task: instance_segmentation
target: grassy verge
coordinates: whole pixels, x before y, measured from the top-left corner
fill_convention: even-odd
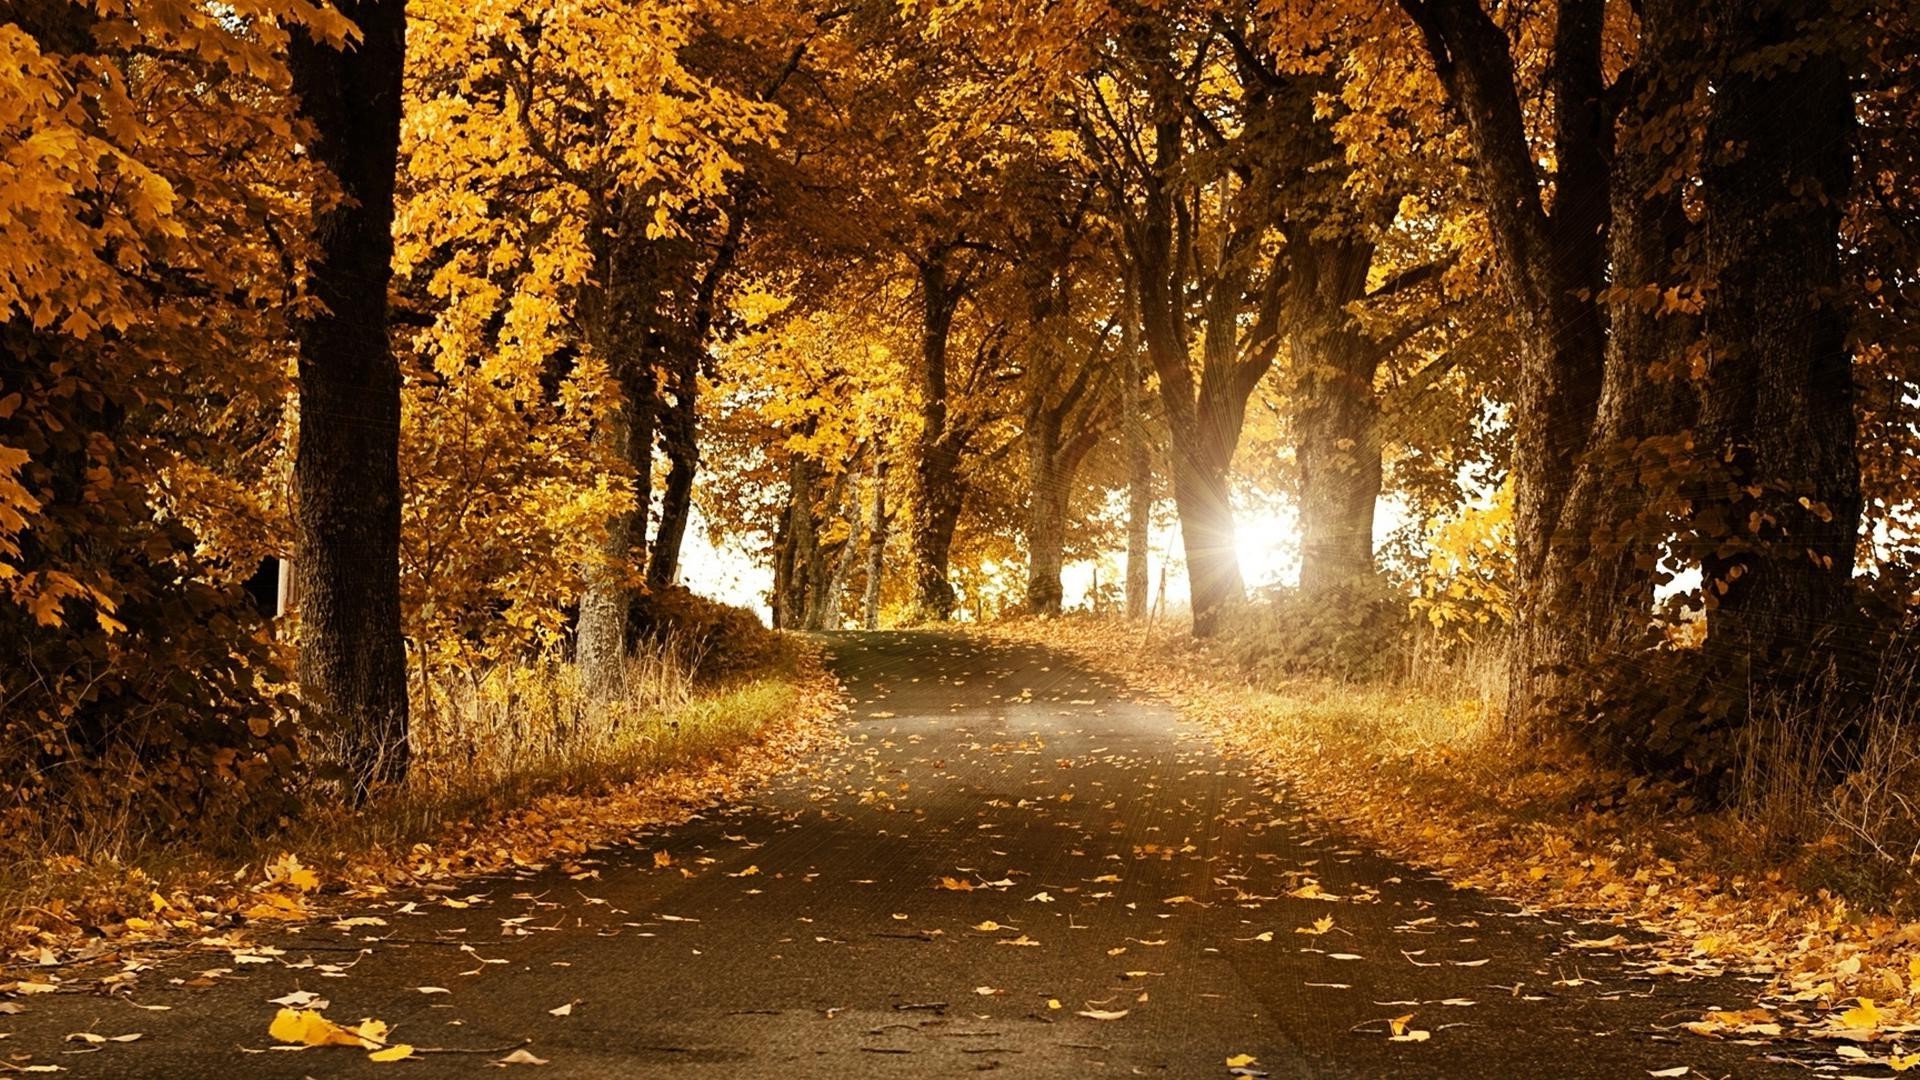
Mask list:
[[[1818,863],[1818,843],[1786,851],[1758,840],[1752,822],[1736,811],[1705,813],[1664,792],[1577,760],[1513,743],[1470,685],[1438,682],[1365,687],[1302,679],[1258,687],[1234,680],[1216,654],[1181,633],[1088,620],[1007,623],[991,632],[1061,648],[1177,705],[1188,718],[1206,725],[1223,749],[1267,772],[1311,811],[1399,859],[1438,870],[1455,882],[1540,907],[1565,909],[1653,933],[1664,970],[1677,974],[1755,973],[1767,977],[1761,1012],[1709,1014],[1693,1030],[1711,1036],[1751,1035],[1774,1023],[1848,1047],[1873,1046],[1876,1062],[1888,1047],[1912,1046],[1920,1017],[1920,926],[1886,910],[1867,910],[1832,888],[1809,884],[1804,869]],[[1620,948],[1644,948],[1623,935]]]
[[[780,771],[830,735],[840,689],[811,646],[785,639],[767,664],[714,685],[695,685],[690,668],[663,653],[636,659],[625,699],[606,708],[585,709],[564,665],[532,665],[465,676],[456,684],[442,684],[416,708],[416,758],[409,787],[357,810],[317,803],[273,836],[220,846],[129,845],[108,834],[45,839],[0,864],[0,944],[14,969],[53,972],[73,960],[114,955],[130,949],[318,917],[356,898],[511,868],[568,864],[594,847],[616,843],[638,828],[679,821],[702,807],[727,800]]]

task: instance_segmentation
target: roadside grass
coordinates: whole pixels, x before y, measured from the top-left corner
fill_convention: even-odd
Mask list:
[[[85,822],[58,832],[0,839],[0,959],[33,966],[115,951],[129,945],[207,935],[252,923],[298,921],[325,913],[328,895],[366,896],[407,884],[424,884],[533,865],[567,865],[593,848],[618,842],[636,830],[681,819],[703,806],[729,798],[782,770],[828,733],[840,692],[812,645],[783,637],[763,665],[716,681],[697,681],[698,656],[672,642],[637,654],[630,662],[624,694],[609,706],[588,706],[568,664],[543,660],[438,676],[429,693],[415,677],[414,755],[408,787],[353,809],[316,782],[306,809],[269,836],[211,834],[204,843],[143,843],[114,821]]]
[[[1920,922],[1908,922],[1909,848],[1891,846],[1877,864],[1863,853],[1862,829],[1884,844],[1905,833],[1907,806],[1882,778],[1820,789],[1808,775],[1780,775],[1770,789],[1757,780],[1733,808],[1706,811],[1676,790],[1604,769],[1570,749],[1513,738],[1490,703],[1501,699],[1485,672],[1416,665],[1402,678],[1379,685],[1301,677],[1250,685],[1211,647],[1176,629],[1071,617],[1001,623],[986,633],[1059,648],[1170,703],[1208,730],[1227,754],[1246,762],[1340,830],[1404,861],[1437,870],[1459,885],[1657,935],[1656,954],[1671,973],[1711,975],[1730,970],[1766,977],[1766,1001],[1789,1027],[1828,1031],[1827,1013],[1860,996],[1877,1000],[1887,1027],[1920,1020]],[[1885,760],[1878,777],[1910,775],[1917,750],[1905,723],[1889,726],[1867,749],[1869,765]],[[1802,717],[1799,739],[1819,740]],[[1793,752],[1779,731],[1766,737]]]

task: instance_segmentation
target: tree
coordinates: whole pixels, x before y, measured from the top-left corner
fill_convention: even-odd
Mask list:
[[[1761,673],[1788,637],[1803,641],[1834,614],[1851,567],[1858,503],[1849,366],[1839,321],[1829,310],[1852,129],[1840,13],[1824,3],[1716,7],[1704,23],[1685,5],[1645,4],[1613,41],[1599,0],[1562,0],[1554,14],[1545,58],[1525,57],[1477,0],[1402,0],[1479,164],[1479,187],[1524,348],[1518,373],[1514,454],[1518,621],[1511,712],[1539,719],[1592,693],[1586,674],[1634,655],[1650,631],[1649,607],[1661,557],[1681,538],[1705,569],[1710,651]],[[1830,141],[1816,149],[1791,126],[1759,120],[1758,95],[1778,90]],[[1632,720],[1605,728],[1618,743],[1680,757],[1694,735],[1643,730]],[[1552,116],[1532,115],[1523,103],[1523,73],[1540,69]]]
[[[728,229],[722,206],[742,146],[770,139],[783,122],[779,109],[706,79],[683,62],[707,14],[699,0],[645,5],[606,0],[561,9],[511,0],[472,4],[432,0],[432,17],[420,21],[420,126],[409,164],[423,185],[415,220],[423,256],[437,264],[432,288],[447,299],[437,334],[490,378],[575,383],[574,410],[591,407],[590,435],[603,483],[602,522],[586,531],[595,549],[583,553],[574,640],[583,682],[594,697],[608,699],[622,687],[631,602],[642,582],[661,374],[693,404],[686,364],[696,360],[657,308],[663,293],[694,291],[673,248],[700,222]],[[473,338],[492,338],[490,359]]]
[[[293,89],[312,134],[310,152],[337,180],[341,198],[316,213],[317,254],[309,271],[310,290],[320,309],[301,321],[298,330],[300,428],[294,473],[301,628],[300,677],[303,696],[324,717],[340,726],[340,752],[359,799],[374,787],[404,780],[408,756],[406,662],[400,611],[400,378],[388,332],[388,293],[393,251],[392,230],[405,64],[406,0],[345,0],[339,8],[359,28],[358,40],[350,49],[297,33],[288,50]]]
[[[1278,323],[1284,277],[1276,266],[1279,184],[1271,128],[1278,120],[1276,96],[1249,72],[1236,70],[1233,90],[1219,90],[1207,57],[1220,42],[1218,26],[1203,10],[1178,19],[1143,16],[1127,19],[1115,29],[1116,47],[1097,74],[1087,77],[1072,104],[1074,120],[1110,202],[1137,293],[1145,352],[1156,375],[1171,446],[1171,481],[1186,553],[1195,633],[1212,633],[1222,609],[1243,596],[1228,475],[1251,393],[1272,366],[1280,341]],[[1232,121],[1220,124],[1209,112],[1229,111]]]
[[[112,7],[56,2],[13,6],[0,30],[0,145],[7,147],[8,185],[0,201],[0,653],[0,821],[18,838],[110,816],[142,834],[251,827],[284,811],[301,763],[274,684],[285,678],[239,584],[277,540],[280,503],[275,494],[291,313],[301,306],[298,275],[308,256],[308,210],[329,184],[297,146],[283,50],[291,27],[337,43],[353,29],[333,11],[264,4],[244,30],[211,10],[134,3]]]

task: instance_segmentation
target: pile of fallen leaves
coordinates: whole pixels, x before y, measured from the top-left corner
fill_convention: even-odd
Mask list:
[[[841,688],[813,649],[800,649],[791,676],[794,707],[751,739],[712,758],[590,790],[552,792],[520,806],[455,821],[430,839],[399,846],[368,843],[350,850],[328,848],[318,841],[265,863],[173,872],[134,865],[88,866],[77,860],[52,860],[48,872],[63,876],[46,889],[57,898],[33,907],[0,929],[0,994],[31,994],[60,988],[66,968],[89,961],[118,961],[171,944],[189,943],[252,925],[281,925],[327,918],[338,907],[394,891],[512,870],[570,867],[594,848],[619,843],[639,829],[683,821],[704,808],[731,800],[837,737],[832,720],[843,710]],[[133,980],[136,964],[124,962],[122,972],[91,981],[108,990],[117,979]]]
[[[1593,786],[1572,767],[1555,779],[1516,756],[1504,778],[1483,753],[1473,771],[1461,768],[1462,747],[1330,738],[1318,726],[1288,723],[1284,689],[1266,692],[1220,679],[1223,669],[1200,643],[1175,630],[1091,619],[1017,620],[988,629],[995,636],[1057,648],[1177,706],[1187,718],[1205,725],[1226,752],[1256,765],[1311,811],[1395,858],[1439,871],[1451,881],[1533,906],[1576,912],[1646,934],[1604,936],[1580,945],[1639,954],[1636,963],[1652,975],[1757,975],[1764,989],[1753,1009],[1710,1012],[1683,1027],[1697,1035],[1718,1038],[1771,1038],[1788,1032],[1832,1045],[1842,1062],[1905,1071],[1920,1065],[1920,924],[1859,910],[1839,895],[1795,889],[1784,872],[1728,873],[1712,855],[1713,833],[1730,825],[1707,814],[1664,814],[1652,835],[1631,807],[1570,809],[1563,815],[1541,815],[1542,785]]]

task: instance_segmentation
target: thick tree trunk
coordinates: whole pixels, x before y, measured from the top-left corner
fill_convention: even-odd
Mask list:
[[[1244,598],[1244,584],[1238,564],[1236,530],[1229,499],[1230,488],[1225,463],[1192,457],[1176,442],[1173,455],[1173,488],[1180,521],[1183,547],[1188,567],[1194,634],[1205,638],[1215,632],[1222,611]]]
[[[608,462],[626,462],[633,472],[634,506],[607,519],[597,551],[583,569],[584,585],[576,624],[575,655],[578,674],[589,701],[610,702],[623,691],[629,620],[638,568],[633,559],[644,540],[650,491],[652,432],[652,371],[646,368],[624,388],[623,401],[611,404],[597,419],[592,438],[596,451]],[[608,316],[604,296],[582,307],[597,348],[612,348],[612,334],[599,322]]]
[[[301,605],[300,683],[304,699],[341,725],[344,760],[361,798],[374,786],[404,781],[408,759],[408,706],[399,591],[401,510],[399,465],[400,375],[388,333],[388,297],[405,49],[405,0],[343,0],[338,8],[358,25],[364,38],[352,48],[335,49],[295,32],[288,58],[301,114],[313,125],[308,151],[337,178],[345,198],[316,221],[318,250],[310,269],[312,294],[325,311],[302,322],[297,333],[300,421],[294,476]]]
[[[1062,475],[1060,420],[1044,411],[1029,416],[1025,436],[1028,461],[1028,495],[1026,541],[1028,560],[1026,606],[1033,614],[1050,615],[1060,613],[1063,601],[1062,575],[1068,479]]]
[[[853,500],[847,512],[848,534],[836,556],[816,618],[812,622],[811,629],[839,629],[843,624],[842,599],[858,553],[861,527],[860,506],[856,490]]]
[[[1555,201],[1551,217],[1541,199],[1541,182],[1528,143],[1508,37],[1478,0],[1399,0],[1426,38],[1430,56],[1476,156],[1475,174],[1497,250],[1499,270],[1524,350],[1516,382],[1512,468],[1515,486],[1516,646],[1511,655],[1510,717],[1522,722],[1542,713],[1544,699],[1557,698],[1562,669],[1554,659],[1580,651],[1586,615],[1554,608],[1545,587],[1549,556],[1580,457],[1587,447],[1600,397],[1606,335],[1599,300],[1605,269],[1611,130],[1603,109],[1600,49],[1604,0],[1562,0],[1555,23],[1551,77],[1554,91]]]
[[[1207,377],[1196,389],[1176,303],[1170,284],[1148,264],[1142,270],[1142,315],[1148,354],[1158,376],[1171,444],[1172,486],[1187,562],[1194,634],[1204,637],[1215,633],[1222,610],[1245,597],[1239,564],[1227,469],[1244,420],[1245,397],[1238,386],[1222,386],[1230,365],[1218,354],[1229,351],[1238,305],[1215,301],[1206,328]]]
[[[1374,246],[1362,240],[1319,241],[1302,237],[1288,242],[1300,248],[1290,261],[1293,324],[1288,337],[1299,372],[1295,427],[1302,533],[1301,587],[1304,592],[1334,594],[1373,574],[1373,535],[1375,511],[1382,484],[1379,404],[1373,387],[1379,351],[1347,309],[1364,296]]]
[[[887,468],[882,447],[875,445],[876,462],[873,479],[873,492],[867,539],[866,581],[863,602],[863,625],[870,630],[877,629],[884,582],[885,556],[889,517],[886,506],[886,484]]]
[[[1724,474],[1706,531],[1719,544],[1704,559],[1710,648],[1755,666],[1807,641],[1841,611],[1851,575],[1862,508],[1847,324],[1839,299],[1839,224],[1850,184],[1855,115],[1831,5],[1815,0],[1719,0],[1709,6],[1708,32],[1721,65],[1709,111],[1705,180],[1704,273],[1710,287],[1704,315],[1710,348],[1701,420],[1701,449]]]
[[[821,630],[829,616],[829,607],[837,603],[837,597],[829,595],[835,587],[828,569],[828,549],[819,536],[820,529],[842,503],[847,485],[847,474],[841,473],[835,477],[833,489],[825,501],[826,512],[812,530],[814,537],[806,569],[807,575],[806,592],[801,623],[805,630]]]
[[[921,349],[921,429],[916,447],[910,539],[917,617],[943,621],[952,617],[956,596],[949,578],[949,554],[963,499],[958,476],[959,446],[948,426],[947,351],[957,297],[948,276],[944,252],[935,252],[920,265],[923,300],[923,319]]]
[[[774,629],[785,629],[792,627],[793,619],[787,606],[790,589],[789,583],[793,568],[793,547],[790,537],[792,494],[789,489],[788,503],[775,525],[772,550],[773,560],[772,584],[768,600],[771,624]]]
[[[693,490],[699,464],[697,404],[698,382],[697,357],[690,355],[677,359],[668,387],[673,399],[665,408],[660,424],[662,446],[671,462],[662,490],[660,517],[648,558],[647,583],[652,588],[665,588],[678,578],[681,551],[692,508]]]
[[[1683,353],[1698,328],[1696,318],[1667,308],[1662,298],[1684,282],[1678,253],[1685,247],[1687,226],[1680,185],[1674,182],[1675,154],[1658,135],[1692,91],[1689,81],[1670,76],[1645,80],[1621,110],[1619,144],[1612,167],[1608,240],[1611,283],[1603,384],[1587,449],[1559,513],[1543,567],[1533,583],[1540,611],[1558,617],[1525,623],[1516,646],[1529,659],[1515,671],[1517,697],[1537,707],[1553,701],[1577,712],[1594,686],[1590,676],[1644,648],[1651,623],[1654,572],[1659,548],[1673,530],[1675,476],[1659,474],[1690,414]],[[1646,71],[1669,72],[1697,47],[1696,25],[1685,4],[1650,0],[1643,6],[1641,63]]]

